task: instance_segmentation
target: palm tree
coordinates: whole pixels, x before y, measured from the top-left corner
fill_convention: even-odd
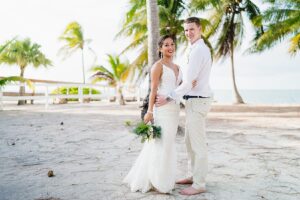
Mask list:
[[[96,73],[92,75],[92,83],[95,83],[101,81],[108,81],[109,85],[115,87],[117,93],[117,97],[120,105],[125,105],[125,102],[122,89],[123,89],[123,85],[131,73],[130,73],[132,68],[130,66],[128,61],[121,61],[119,56],[115,56],[108,54],[108,61],[109,67],[105,67],[101,65],[97,65],[92,67],[91,70],[92,71]]]
[[[65,44],[60,50],[60,54],[61,52],[65,54],[65,57],[69,56],[75,52],[79,49],[81,50],[82,62],[83,84],[84,82],[85,84],[85,76],[84,57],[84,49],[87,44],[92,40],[88,39],[85,39],[84,37],[83,30],[81,26],[78,22],[73,22],[69,23],[63,33],[59,38],[61,41],[65,42]]]
[[[300,0],[288,0],[284,1],[274,0],[264,0],[267,2],[271,3],[271,5],[262,15],[262,17],[257,20],[260,23],[265,23],[265,32],[257,36],[256,40],[254,41],[254,45],[250,51],[255,52],[261,52],[267,49],[272,47],[284,39],[289,37],[290,42],[289,53],[294,56],[300,49]]]
[[[211,28],[204,33],[208,38],[213,36],[217,37],[217,42],[215,48],[216,53],[215,57],[217,60],[221,58],[226,59],[229,55],[231,63],[231,71],[233,86],[233,90],[235,99],[235,103],[242,104],[244,102],[237,88],[235,77],[234,54],[234,50],[241,45],[244,37],[244,32],[243,13],[247,16],[257,33],[257,34],[261,34],[262,30],[262,27],[257,27],[256,21],[260,14],[259,8],[250,0],[211,0],[213,1],[205,0],[192,0],[191,6],[197,11],[206,9],[209,7],[212,11],[211,15],[210,20],[212,24]]]
[[[10,43],[6,47],[0,54],[0,64],[3,63],[10,65],[18,65],[20,68],[20,80],[24,78],[24,74],[25,70],[28,65],[33,65],[33,67],[37,68],[41,66],[47,67],[47,66],[51,65],[51,61],[40,51],[40,45],[36,43],[32,43],[30,39],[28,38],[27,38],[23,40],[15,40]],[[25,92],[25,88],[26,87],[22,86],[20,87],[19,96],[23,96]],[[19,100],[17,105],[21,105],[25,104],[25,100]]]
[[[31,81],[28,79],[23,78],[18,76],[11,76],[7,77],[4,77],[0,78],[0,90],[7,84],[11,82],[25,82],[29,87],[33,89],[33,85]],[[10,43],[16,39],[16,37],[11,40],[6,42],[5,43],[4,45],[0,46],[0,55],[1,53]]]

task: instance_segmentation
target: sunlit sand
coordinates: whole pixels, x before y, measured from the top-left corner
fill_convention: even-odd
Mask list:
[[[46,199],[48,198],[63,199],[187,199],[178,193],[184,186],[176,185],[172,195],[163,195],[151,192],[145,194],[139,193],[131,193],[128,187],[122,184],[122,180],[132,165],[142,146],[139,139],[130,133],[124,122],[129,120],[133,122],[138,122],[140,113],[137,103],[129,103],[125,106],[109,103],[94,102],[87,104],[50,105],[47,111],[43,105],[28,105],[20,107],[10,104],[4,106],[4,111],[0,111],[0,200]],[[188,199],[226,200],[238,199],[245,200],[269,199],[292,200],[299,199],[300,191],[300,105],[290,106],[265,106],[261,105],[251,106],[214,105],[208,117],[207,130],[209,153],[209,171],[207,179],[207,193],[190,197]],[[184,177],[187,159],[182,134],[178,134],[177,139],[178,161],[178,178]],[[54,176],[48,177],[48,170],[53,170]],[[184,126],[184,112],[182,112],[181,125]]]

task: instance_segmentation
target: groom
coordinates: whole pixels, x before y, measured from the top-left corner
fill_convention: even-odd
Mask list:
[[[212,62],[210,50],[201,38],[201,27],[200,20],[196,17],[189,17],[184,22],[184,27],[185,35],[190,43],[189,52],[187,58],[187,64],[182,68],[183,72],[183,83],[166,97],[164,96],[157,96],[156,102],[156,106],[161,106],[169,102],[182,97],[186,100],[186,117],[185,140],[188,155],[190,164],[189,176],[186,178],[175,182],[178,184],[192,184],[190,187],[183,189],[180,193],[184,195],[193,195],[205,192],[206,188],[205,178],[206,178],[208,168],[207,153],[207,147],[205,127],[205,122],[206,116],[210,109],[212,100],[212,92],[209,85],[209,80]],[[197,86],[192,89],[192,80],[197,80]]]

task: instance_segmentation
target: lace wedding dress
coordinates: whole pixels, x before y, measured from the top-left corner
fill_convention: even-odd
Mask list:
[[[174,187],[175,183],[176,167],[176,161],[175,138],[177,131],[179,120],[179,110],[180,112],[179,102],[172,101],[163,106],[154,108],[154,123],[162,128],[162,134],[160,139],[153,139],[145,142],[143,148],[133,166],[123,181],[129,185],[132,192],[140,191],[144,193],[152,189],[155,189],[163,193],[170,193]],[[158,94],[163,95],[167,95],[178,86],[182,78],[182,74],[180,70],[177,79],[173,70],[163,64],[163,71],[160,84],[158,90]]]

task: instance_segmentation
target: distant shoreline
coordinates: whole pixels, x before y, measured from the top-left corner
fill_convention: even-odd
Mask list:
[[[262,113],[260,114],[267,113],[288,113],[294,116],[300,116],[300,104],[231,104],[217,103],[213,103],[210,113]],[[102,110],[99,112],[112,112],[116,111],[117,113],[120,109],[129,109],[135,112],[139,113],[140,111],[139,104],[136,102],[127,102],[125,106],[121,106],[114,102],[110,102],[106,101],[98,101],[87,103],[69,102],[66,104],[49,104],[49,110],[54,111],[69,109],[81,109],[93,107],[97,110],[100,109]],[[28,104],[20,106],[17,105],[17,102],[4,102],[3,107],[4,111],[19,110],[24,110],[33,111],[31,110],[40,111],[45,111],[44,104],[39,102],[32,105]],[[184,111],[184,109],[181,110]]]

